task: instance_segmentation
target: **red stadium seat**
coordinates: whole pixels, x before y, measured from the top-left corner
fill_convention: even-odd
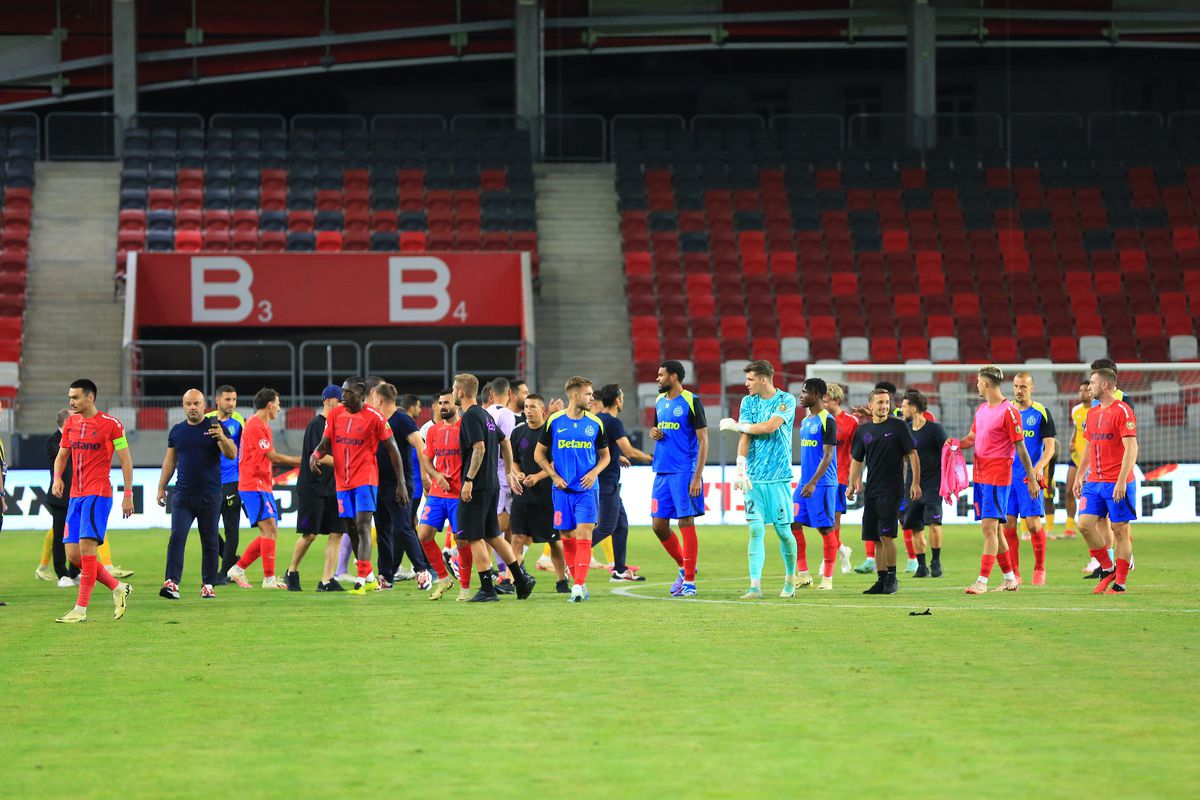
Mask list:
[[[426,249],[426,235],[422,232],[402,232],[400,235],[400,252],[424,252]],[[479,249],[479,241],[476,239],[476,245],[474,249]]]
[[[200,252],[202,245],[202,236],[200,231],[196,229],[186,230],[177,229],[175,233],[175,250],[181,252]]]
[[[304,430],[315,415],[315,410],[311,407],[303,405],[289,406],[285,413],[285,428],[288,430]]]
[[[321,252],[338,252],[342,250],[343,238],[341,231],[316,231],[316,251]]]
[[[260,233],[259,246],[260,249],[267,252],[281,252],[286,250],[287,236],[285,232],[281,231],[264,231]]]

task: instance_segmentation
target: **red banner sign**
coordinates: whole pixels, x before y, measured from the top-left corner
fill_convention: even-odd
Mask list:
[[[130,278],[135,328],[192,326],[249,327],[525,326],[525,281],[520,253],[450,253],[407,255],[383,253],[305,253],[173,254],[139,253]]]

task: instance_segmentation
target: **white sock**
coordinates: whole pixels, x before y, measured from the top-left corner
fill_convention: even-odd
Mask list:
[[[375,577],[373,571],[372,571],[367,574],[364,580],[367,582],[371,582],[375,581]]]
[[[987,584],[989,579],[986,577],[982,575],[981,575],[977,577],[977,582],[983,584]]]
[[[1003,578],[1007,581],[1015,582],[1016,578],[1015,573],[1010,571],[1003,573]]]
[[[761,579],[750,579],[750,589],[761,589]]]
[[[78,605],[76,605],[73,611],[83,614],[87,614],[87,607],[83,607]]]

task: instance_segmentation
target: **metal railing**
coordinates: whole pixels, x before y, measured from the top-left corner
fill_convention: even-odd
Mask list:
[[[207,391],[212,388],[209,384],[209,350],[203,343],[197,340],[156,340],[142,339],[129,342],[123,349],[122,399],[127,403],[135,396],[142,395],[147,381],[158,379],[184,378],[195,379],[194,385]],[[164,368],[147,368],[143,365],[147,358],[147,351],[168,350],[163,359],[172,366]],[[194,356],[199,353],[199,363],[188,366],[188,358]]]
[[[365,349],[365,366],[367,374],[377,375],[387,378],[438,378],[442,387],[449,386],[451,373],[451,359],[448,345],[444,341],[432,340],[417,340],[411,341],[395,340],[387,341],[381,340],[369,342]],[[421,357],[435,352],[441,366],[435,368],[430,360],[430,366],[426,368],[412,366],[425,360]],[[402,354],[393,360],[386,360],[383,355],[395,349],[402,350]],[[404,368],[395,368],[399,364],[409,364]],[[402,384],[404,381],[392,381]]]
[[[211,356],[210,385],[214,386],[224,383],[229,383],[238,378],[282,378],[288,385],[287,395],[297,395],[296,358],[296,347],[291,342],[280,340],[220,340],[212,343],[210,348]],[[286,368],[282,366],[267,368],[257,365],[250,367],[243,360],[235,367],[222,366],[218,358],[220,352],[234,348],[254,347],[261,351],[255,354],[256,360],[262,357],[262,350],[284,350],[289,358]]]
[[[308,388],[308,378],[319,377],[321,385],[340,384],[346,375],[363,375],[363,352],[359,343],[351,340],[307,340],[300,345],[298,356],[298,374],[300,391],[302,395]],[[323,356],[324,363],[318,368],[309,367],[309,354],[315,354],[319,357]],[[338,356],[344,355],[346,350],[351,351],[353,365],[348,367]]]

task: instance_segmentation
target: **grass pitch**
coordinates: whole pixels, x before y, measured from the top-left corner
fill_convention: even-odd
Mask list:
[[[112,541],[117,563],[136,570],[129,614],[113,623],[108,592],[98,588],[87,625],[53,625],[73,604],[74,592],[32,579],[42,536],[17,531],[0,537],[0,681],[0,798],[313,797],[383,792],[407,796],[621,797],[950,796],[1075,797],[1105,790],[1127,798],[1200,796],[1200,702],[1195,676],[1200,643],[1200,598],[1195,590],[1197,525],[1145,526],[1136,529],[1137,564],[1127,597],[1093,596],[1079,573],[1087,554],[1081,540],[1049,542],[1049,586],[972,598],[961,593],[978,569],[979,537],[975,528],[947,528],[944,579],[905,579],[895,597],[864,597],[870,576],[835,574],[835,592],[776,599],[782,569],[769,532],[764,602],[737,602],[745,584],[745,530],[732,527],[701,530],[700,597],[690,601],[665,597],[674,570],[646,528],[632,532],[630,554],[649,582],[612,585],[593,573],[590,603],[569,606],[545,572],[531,601],[472,607],[446,599],[432,604],[410,581],[367,597],[314,594],[320,555],[315,546],[301,570],[304,594],[222,587],[215,602],[198,599],[199,538],[192,536],[181,601],[159,599],[167,532],[115,532]],[[281,571],[295,537],[285,531],[280,544]],[[809,537],[810,564],[816,566],[820,546]],[[1028,579],[1032,556],[1025,542],[1022,555]],[[847,527],[857,563],[862,548]]]

